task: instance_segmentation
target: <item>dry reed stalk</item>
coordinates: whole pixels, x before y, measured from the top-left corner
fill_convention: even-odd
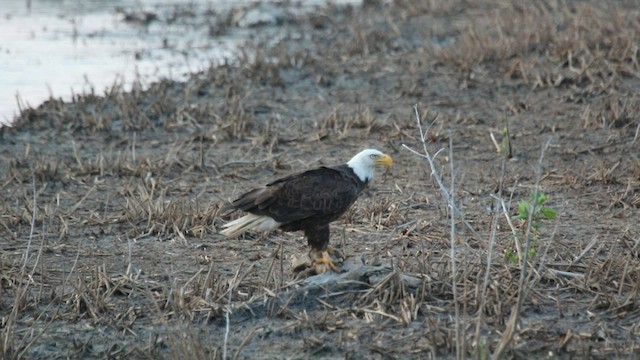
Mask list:
[[[451,277],[454,307],[455,338],[456,356],[457,359],[463,359],[465,352],[465,340],[461,317],[458,289],[458,276],[456,242],[456,215],[459,214],[461,221],[475,233],[475,229],[466,221],[455,204],[455,169],[453,163],[453,148],[451,131],[449,137],[449,158],[450,166],[451,186],[448,191],[445,186],[435,164],[435,160],[437,156],[443,149],[439,150],[433,155],[429,152],[425,134],[430,129],[423,130],[417,105],[413,105],[416,116],[417,126],[420,133],[420,140],[423,147],[423,155],[403,144],[403,147],[423,158],[427,160],[431,171],[431,176],[437,184],[441,194],[450,210],[450,251]],[[437,119],[437,114],[429,126],[430,127]]]
[[[528,293],[530,287],[528,281],[532,275],[528,273],[529,257],[529,250],[531,246],[532,236],[532,221],[533,211],[529,211],[526,230],[524,235],[525,239],[525,244],[521,266],[516,303],[512,308],[511,313],[502,337],[492,357],[494,359],[499,359],[511,342],[515,333],[524,300]],[[534,188],[534,194],[539,194],[543,167],[544,155],[551,143],[552,139],[548,139],[541,147],[541,152],[536,169],[535,183]]]

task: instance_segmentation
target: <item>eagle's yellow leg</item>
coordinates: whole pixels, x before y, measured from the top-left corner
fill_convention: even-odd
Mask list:
[[[310,249],[308,256],[308,261],[306,264],[299,261],[294,261],[293,271],[302,276],[310,276],[324,273],[329,270],[339,273],[343,258],[339,252],[329,245],[329,236],[330,230],[328,224],[321,224],[314,227],[308,227],[304,229],[305,236]]]
[[[312,261],[312,265],[314,269],[316,274],[321,274],[329,270],[336,272],[341,272],[339,265],[339,263],[330,255],[338,253],[331,246],[325,250],[310,250],[309,256]]]

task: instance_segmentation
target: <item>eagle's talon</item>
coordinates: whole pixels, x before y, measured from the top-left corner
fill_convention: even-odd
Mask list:
[[[324,273],[330,270],[336,273],[344,272],[342,271],[341,266],[343,262],[341,257],[332,256],[331,253],[338,255],[335,250],[331,251],[328,249],[326,250],[314,250],[310,251],[307,257],[294,258],[292,262],[292,269],[296,278],[300,278],[323,274]]]
[[[337,273],[343,272],[340,267],[342,263],[342,258],[334,258],[329,254],[333,253],[337,255],[334,249],[330,248],[331,250],[327,249],[321,251],[313,250],[308,254],[311,260],[316,274],[321,274],[329,270],[331,270]]]

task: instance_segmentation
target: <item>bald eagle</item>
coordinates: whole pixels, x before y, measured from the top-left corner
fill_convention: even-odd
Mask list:
[[[309,256],[318,274],[330,269],[338,272],[339,270],[329,255],[334,250],[329,246],[330,234],[329,223],[336,220],[351,207],[362,191],[373,178],[376,166],[380,165],[388,167],[392,166],[392,157],[377,150],[367,149],[357,154],[345,164],[329,167],[322,167],[290,175],[271,182],[265,186],[251,190],[223,208],[223,212],[242,210],[248,214],[224,225],[221,234],[234,237],[248,230],[261,232],[279,229],[286,232],[302,230],[311,249]]]

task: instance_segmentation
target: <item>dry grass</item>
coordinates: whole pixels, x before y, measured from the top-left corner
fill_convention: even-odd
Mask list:
[[[596,2],[546,2],[532,4],[489,0],[478,2],[395,2],[393,6],[370,3],[366,9],[327,7],[287,25],[286,40],[272,47],[248,45],[237,64],[213,68],[182,83],[165,81],[125,92],[117,83],[102,96],[85,93],[68,105],[53,99],[39,108],[25,110],[13,129],[5,130],[0,140],[0,250],[0,352],[4,358],[248,358],[263,357],[472,358],[544,356],[606,358],[636,356],[640,348],[638,318],[640,181],[637,35],[640,25],[637,10],[622,0],[605,9]],[[290,272],[290,259],[308,251],[300,234],[251,234],[233,241],[217,235],[220,205],[246,189],[298,169],[341,162],[365,146],[392,152],[396,165],[389,174],[381,174],[342,220],[333,225],[332,242],[347,257],[347,274],[297,280]],[[538,189],[549,195],[559,220],[545,223],[533,239],[525,224],[511,219],[519,202]],[[434,153],[443,148],[429,165],[401,145]],[[504,127],[508,126],[511,158],[495,151],[500,146]],[[539,151],[550,138],[542,163]],[[416,127],[415,116],[425,121],[421,130]]]

